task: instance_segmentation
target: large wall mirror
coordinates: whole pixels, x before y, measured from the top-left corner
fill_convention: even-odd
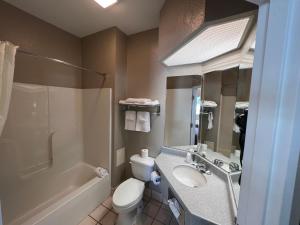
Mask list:
[[[199,121],[201,94],[201,76],[193,75],[191,76],[176,76],[167,78],[166,111],[164,145],[169,146],[175,147],[182,146],[197,145],[199,138]]]
[[[242,161],[248,112],[252,69],[243,69],[237,67],[220,71],[216,71],[208,73],[204,75],[192,75],[167,77],[167,86],[165,130],[164,145],[170,147],[186,151],[196,150],[204,157],[231,175],[236,201],[238,203],[240,177],[242,166]]]

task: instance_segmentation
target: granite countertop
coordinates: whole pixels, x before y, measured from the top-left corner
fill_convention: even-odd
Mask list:
[[[216,152],[211,149],[207,148],[206,153],[206,158],[212,162],[216,159],[219,159],[223,161],[224,163],[224,164],[221,168],[228,172],[231,172],[229,168],[229,163],[233,162],[239,165],[240,169],[241,168],[240,159],[239,157],[232,154],[228,157],[220,153]],[[185,151],[190,151],[188,150],[197,148],[197,145],[189,145],[185,146],[174,146],[171,148],[178,149]]]
[[[156,165],[160,171],[164,176],[169,184],[172,188],[175,193],[180,199],[184,206],[192,215],[212,224],[223,225],[234,225],[234,216],[232,202],[229,195],[228,184],[226,178],[220,176],[213,172],[211,175],[204,174],[207,180],[206,184],[200,187],[196,188],[192,188],[184,185],[177,180],[172,174],[173,168],[179,165],[188,165],[185,161],[185,157],[179,155],[163,152],[155,159]]]

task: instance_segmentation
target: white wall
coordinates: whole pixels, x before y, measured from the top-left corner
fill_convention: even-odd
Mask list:
[[[175,146],[190,145],[190,138],[191,130],[190,126],[191,122],[192,100],[192,89],[167,89],[166,103],[165,132],[165,137],[164,146]]]

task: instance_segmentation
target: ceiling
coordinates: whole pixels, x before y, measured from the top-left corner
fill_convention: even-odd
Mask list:
[[[100,6],[93,0],[3,0],[8,3],[41,19],[79,37],[83,37],[90,34],[115,26],[128,35],[136,33],[158,27],[159,21],[159,14],[165,0],[119,0],[119,3],[105,9]]]

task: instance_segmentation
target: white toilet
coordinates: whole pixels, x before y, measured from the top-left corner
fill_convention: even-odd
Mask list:
[[[125,181],[118,186],[113,195],[112,201],[114,210],[119,214],[118,216],[117,225],[133,225],[137,223],[138,207],[142,208],[142,202],[143,194],[145,187],[145,182],[151,181],[151,173],[154,167],[154,159],[150,157],[144,158],[137,154],[132,156],[131,156],[130,160],[131,168],[134,178],[130,178]]]

